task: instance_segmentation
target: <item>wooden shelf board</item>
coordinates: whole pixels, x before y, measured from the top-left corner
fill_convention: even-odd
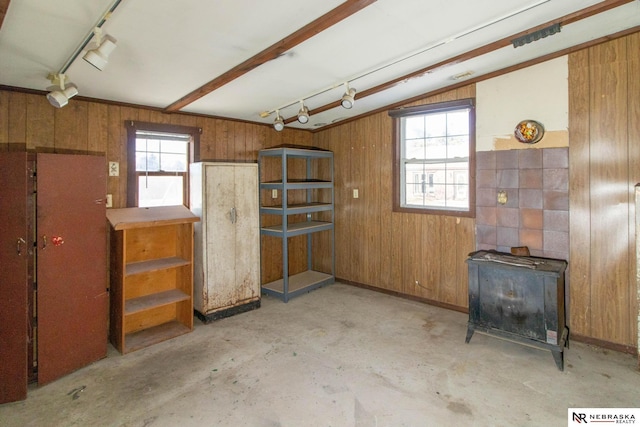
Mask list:
[[[140,297],[133,298],[125,301],[125,315],[133,314],[142,311],[190,299],[189,295],[177,289],[174,289],[166,291]]]
[[[288,286],[288,293],[290,293],[304,289],[309,287],[310,288],[328,279],[333,279],[333,276],[329,274],[312,270],[308,270],[306,271],[289,277]],[[283,278],[266,284],[261,287],[280,293],[284,293],[284,283]]]
[[[169,206],[140,208],[136,207],[132,208],[107,209],[106,215],[112,227],[116,230],[122,230],[134,228],[149,227],[163,225],[180,224],[200,221],[199,217],[195,216],[189,209],[184,206],[180,205],[178,206]]]
[[[192,329],[177,321],[173,321],[143,330],[125,335],[125,344],[123,353],[127,353],[158,343],[183,334],[190,332]]]
[[[147,273],[153,271],[168,269],[191,264],[190,261],[179,257],[169,257],[167,258],[163,258],[145,261],[130,263],[126,265],[126,271],[125,275],[129,276],[137,274]]]

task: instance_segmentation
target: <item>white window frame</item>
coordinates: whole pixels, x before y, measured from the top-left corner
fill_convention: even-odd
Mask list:
[[[127,128],[127,207],[139,207],[138,192],[139,177],[145,174],[159,176],[181,176],[183,180],[183,205],[188,207],[189,197],[189,174],[188,169],[190,163],[199,161],[199,137],[202,131],[200,128],[176,125],[129,121],[124,121]],[[189,136],[187,172],[148,172],[136,170],[136,147],[137,133],[144,132],[171,135],[180,135]]]
[[[394,186],[393,190],[394,196],[393,210],[399,212],[410,212],[471,217],[475,217],[475,111],[473,98],[461,100],[395,109],[389,112],[394,124],[393,140],[394,150]],[[406,118],[436,114],[450,113],[467,111],[469,120],[468,135],[462,135],[468,137],[468,157],[451,157],[423,159],[409,158],[405,155],[406,142],[405,133]],[[461,169],[452,169],[445,173],[443,188],[451,187],[453,196],[450,203],[445,197],[445,207],[440,203],[430,204],[424,200],[419,204],[407,202],[407,195],[405,191],[422,194],[426,197],[434,195],[433,176],[436,172],[427,169],[429,165],[445,165],[445,170],[449,166],[454,166],[465,162],[468,166],[465,177],[460,177]],[[425,191],[419,191],[415,177],[416,171],[407,171],[407,166],[412,164],[424,165],[423,171],[424,179],[422,185]],[[456,206],[455,199],[464,196],[467,192],[467,206]],[[453,135],[440,135],[447,141]]]

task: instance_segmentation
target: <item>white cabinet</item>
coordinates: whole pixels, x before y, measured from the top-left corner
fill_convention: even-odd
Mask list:
[[[213,320],[260,307],[260,248],[258,182],[258,166],[254,163],[236,163],[201,162],[190,165],[190,207],[192,212],[202,219],[195,225],[194,254],[194,307],[196,316],[206,323]]]

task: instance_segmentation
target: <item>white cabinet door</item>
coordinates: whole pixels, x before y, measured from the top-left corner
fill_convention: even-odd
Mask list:
[[[236,297],[242,300],[255,299],[259,297],[260,291],[260,243],[259,220],[259,205],[257,165],[251,165],[251,167],[243,166],[235,166],[236,241],[235,249],[236,275]]]
[[[196,287],[195,291],[197,295],[195,309],[203,316],[259,300],[260,294],[260,250],[257,164],[205,163],[193,168],[195,172],[201,167],[201,177],[199,172],[191,176],[200,178],[202,185],[192,185],[192,191],[197,190],[202,192],[202,230],[196,230],[196,240],[200,239],[203,245],[196,245],[196,250],[202,251],[202,256],[196,256]],[[192,194],[192,201],[199,199]],[[197,277],[201,274],[201,280]]]
[[[207,311],[233,304],[233,291],[236,285],[235,281],[236,227],[232,217],[235,204],[235,187],[234,166],[221,166],[207,165],[205,172],[205,183],[204,187],[207,213],[206,226],[207,230],[206,235],[207,268],[206,275],[207,279],[208,295],[205,304]]]

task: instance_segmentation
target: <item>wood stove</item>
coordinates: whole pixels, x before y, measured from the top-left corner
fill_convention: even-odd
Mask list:
[[[469,315],[468,328],[465,343],[469,342],[475,330],[520,343],[551,351],[558,369],[563,371],[563,347],[568,346],[569,330],[565,324],[564,283],[564,273],[568,264],[562,260],[513,255],[494,251],[478,251],[469,255],[467,260],[469,275]]]

